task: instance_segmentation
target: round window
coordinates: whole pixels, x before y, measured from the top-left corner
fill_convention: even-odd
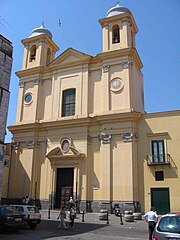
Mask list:
[[[62,150],[65,152],[67,152],[69,149],[69,141],[68,140],[64,140],[61,145]]]
[[[123,84],[122,80],[118,78],[115,78],[111,81],[110,86],[112,91],[118,91],[122,89],[123,85]]]
[[[24,100],[25,98],[25,103],[30,103],[32,100],[32,94],[30,93],[28,93],[26,94]]]
[[[69,139],[71,138],[65,137],[61,139],[60,142],[61,149],[63,153],[67,153],[69,150],[71,145],[71,141],[73,140]]]

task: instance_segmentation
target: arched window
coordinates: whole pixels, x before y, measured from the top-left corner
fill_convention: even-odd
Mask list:
[[[30,53],[30,62],[37,60],[36,59],[36,47],[34,44],[31,48]]]
[[[48,47],[47,54],[47,58],[46,63],[49,64],[51,60],[51,51]]]
[[[118,43],[120,42],[120,38],[119,27],[118,25],[114,25],[112,28],[112,42],[113,44]]]
[[[76,98],[75,93],[76,95],[76,89],[67,89],[69,90],[65,90],[63,91],[62,102],[62,117],[67,116],[71,116],[75,115],[75,102]]]

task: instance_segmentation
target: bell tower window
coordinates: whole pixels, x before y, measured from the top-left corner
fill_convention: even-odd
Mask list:
[[[120,42],[120,35],[119,31],[119,27],[117,24],[113,26],[112,29],[112,44],[115,44]]]
[[[37,60],[36,59],[36,47],[34,44],[31,48],[30,53],[30,62]]]

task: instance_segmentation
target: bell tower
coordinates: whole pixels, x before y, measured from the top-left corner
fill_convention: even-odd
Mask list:
[[[24,53],[22,66],[22,70],[15,73],[19,78],[19,94],[17,110],[16,119],[17,123],[21,122],[25,123],[30,122],[34,122],[42,118],[41,98],[43,89],[43,79],[42,81],[43,71],[48,68],[48,64],[54,60],[55,54],[59,49],[57,45],[53,41],[51,32],[42,25],[40,27],[33,29],[29,37],[21,41],[23,42],[24,48]]]
[[[100,19],[99,22],[102,28],[102,39],[103,43],[102,52],[103,66],[107,67],[102,72],[102,81],[105,87],[104,96],[104,100],[103,102],[107,105],[103,108],[107,111],[138,112],[144,112],[144,99],[143,76],[141,70],[143,66],[140,58],[136,49],[135,42],[135,38],[138,31],[135,21],[131,12],[128,8],[121,6],[118,3],[116,6],[111,8],[107,13],[105,18]]]
[[[22,40],[22,42],[24,46],[24,55],[23,59],[22,70],[24,69],[41,66],[45,66],[49,64],[55,57],[55,54],[59,49],[56,44],[52,41],[52,36],[51,32],[47,29],[45,27],[43,23],[40,27],[33,29],[30,35],[27,39]]]
[[[117,4],[116,6],[111,8],[107,13],[107,14],[106,18],[100,19],[99,22],[101,24],[102,30],[103,51],[104,52],[116,50],[125,48],[134,47],[135,49],[135,36],[138,30],[136,24],[132,15],[129,9],[124,7]]]

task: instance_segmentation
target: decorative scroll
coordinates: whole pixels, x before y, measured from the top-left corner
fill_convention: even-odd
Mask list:
[[[101,68],[103,69],[103,73],[109,72],[109,65],[105,65]]]
[[[122,135],[123,141],[132,141],[133,138],[137,138],[137,133],[128,132],[120,134]]]
[[[103,144],[107,144],[110,143],[112,137],[111,134],[109,134],[101,133],[100,138],[100,139]]]
[[[19,145],[19,143],[17,142],[12,142],[11,144],[14,150],[17,150]]]
[[[126,62],[122,62],[121,64],[124,70],[125,69],[130,67],[130,62],[128,61],[124,61]]]
[[[20,88],[24,88],[24,82],[23,81],[19,81],[19,86]]]
[[[39,85],[40,79],[38,78],[34,79],[33,81],[35,85]]]
[[[33,149],[35,144],[34,140],[29,140],[25,143],[27,144],[27,148],[29,149]]]

